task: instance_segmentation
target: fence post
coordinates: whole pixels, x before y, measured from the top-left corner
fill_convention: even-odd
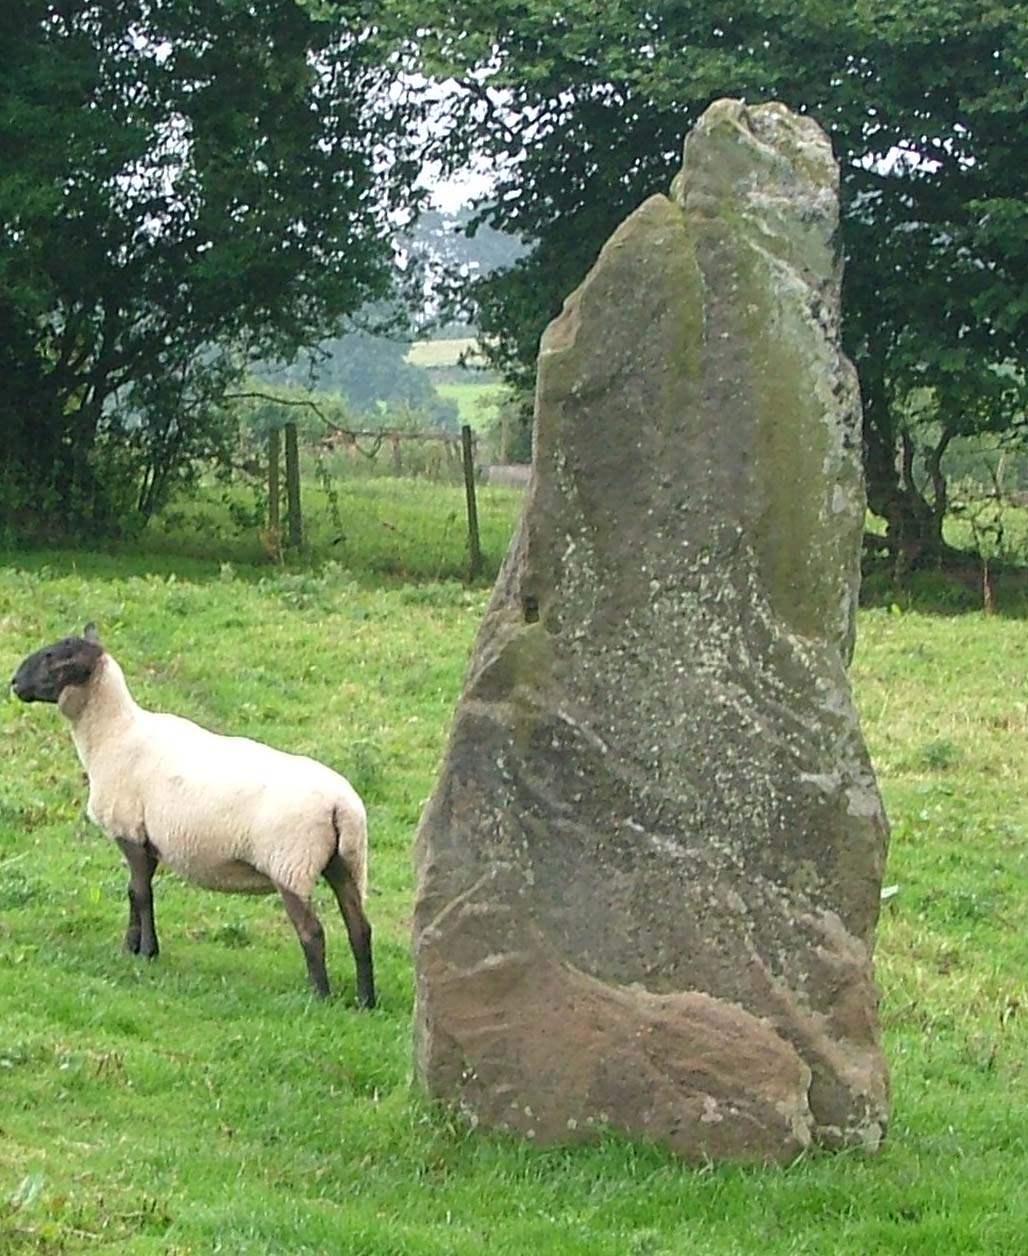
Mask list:
[[[285,436],[286,489],[287,511],[287,544],[292,549],[299,549],[302,543],[302,515],[300,495],[300,477],[297,428],[295,423],[287,423],[284,428]]]
[[[470,425],[463,425],[461,430],[464,478],[466,493],[468,525],[469,579],[473,580],[479,575],[482,562],[477,509],[472,432]]]
[[[273,426],[268,433],[268,529],[276,538],[280,533],[281,518],[280,513],[280,461],[281,433],[279,428]]]
[[[507,465],[511,460],[511,424],[510,403],[504,403],[500,409],[500,439],[499,462]]]

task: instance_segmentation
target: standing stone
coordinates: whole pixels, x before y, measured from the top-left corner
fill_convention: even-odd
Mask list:
[[[580,1139],[607,1127],[660,1140],[691,1158],[788,1159],[810,1144],[876,1148],[884,1131],[888,1098],[871,958],[888,829],[844,671],[851,655],[864,511],[857,383],[838,345],[837,168],[822,130],[776,103],[752,109],[726,99],[711,106],[690,135],[671,199],[654,195],[624,222],[543,338],[539,359],[534,470],[523,515],[479,634],[439,780],[417,838],[415,1065],[430,1094],[456,1102],[472,1121],[545,1140]]]

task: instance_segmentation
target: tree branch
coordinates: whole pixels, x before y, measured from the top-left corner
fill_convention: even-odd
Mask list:
[[[267,401],[285,406],[306,407],[313,411],[329,430],[329,435],[342,437],[366,458],[373,459],[385,441],[417,440],[422,441],[440,441],[452,445],[459,445],[462,437],[448,433],[433,431],[415,431],[392,429],[354,429],[337,426],[329,420],[313,400],[301,398],[283,398],[256,390],[223,394],[226,401],[253,399]],[[362,439],[374,441],[374,447],[370,452],[362,448],[357,442]]]
[[[952,430],[944,430],[937,444],[931,450],[927,458],[927,464],[933,490],[933,513],[936,519],[940,520],[945,516],[948,506],[948,488],[946,478],[942,472],[941,465],[942,459],[954,435]]]
[[[222,396],[225,401],[246,400],[263,400],[285,406],[304,407],[312,410],[317,417],[331,432],[344,431],[329,420],[313,400],[302,398],[296,399],[277,396],[259,391],[252,391],[226,393]]]

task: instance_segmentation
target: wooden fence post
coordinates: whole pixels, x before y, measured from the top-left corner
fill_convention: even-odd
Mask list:
[[[268,431],[268,529],[277,538],[280,534],[281,519],[280,512],[280,461],[281,433],[279,428],[275,427]]]
[[[510,403],[504,403],[500,409],[500,439],[499,462],[504,465],[509,463],[511,459],[511,422]]]
[[[300,494],[300,476],[297,427],[295,423],[287,423],[284,428],[285,437],[286,490],[287,512],[287,543],[290,549],[299,549],[302,543],[302,514]]]
[[[467,505],[469,562],[469,579],[473,580],[479,575],[482,563],[477,508],[472,431],[469,425],[463,425],[461,430],[462,438],[463,466]]]

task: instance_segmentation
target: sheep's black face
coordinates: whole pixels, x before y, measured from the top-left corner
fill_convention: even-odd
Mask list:
[[[10,683],[15,695],[24,702],[38,701],[56,703],[65,687],[86,684],[103,654],[103,648],[96,640],[87,637],[69,636],[31,654],[19,666]]]

